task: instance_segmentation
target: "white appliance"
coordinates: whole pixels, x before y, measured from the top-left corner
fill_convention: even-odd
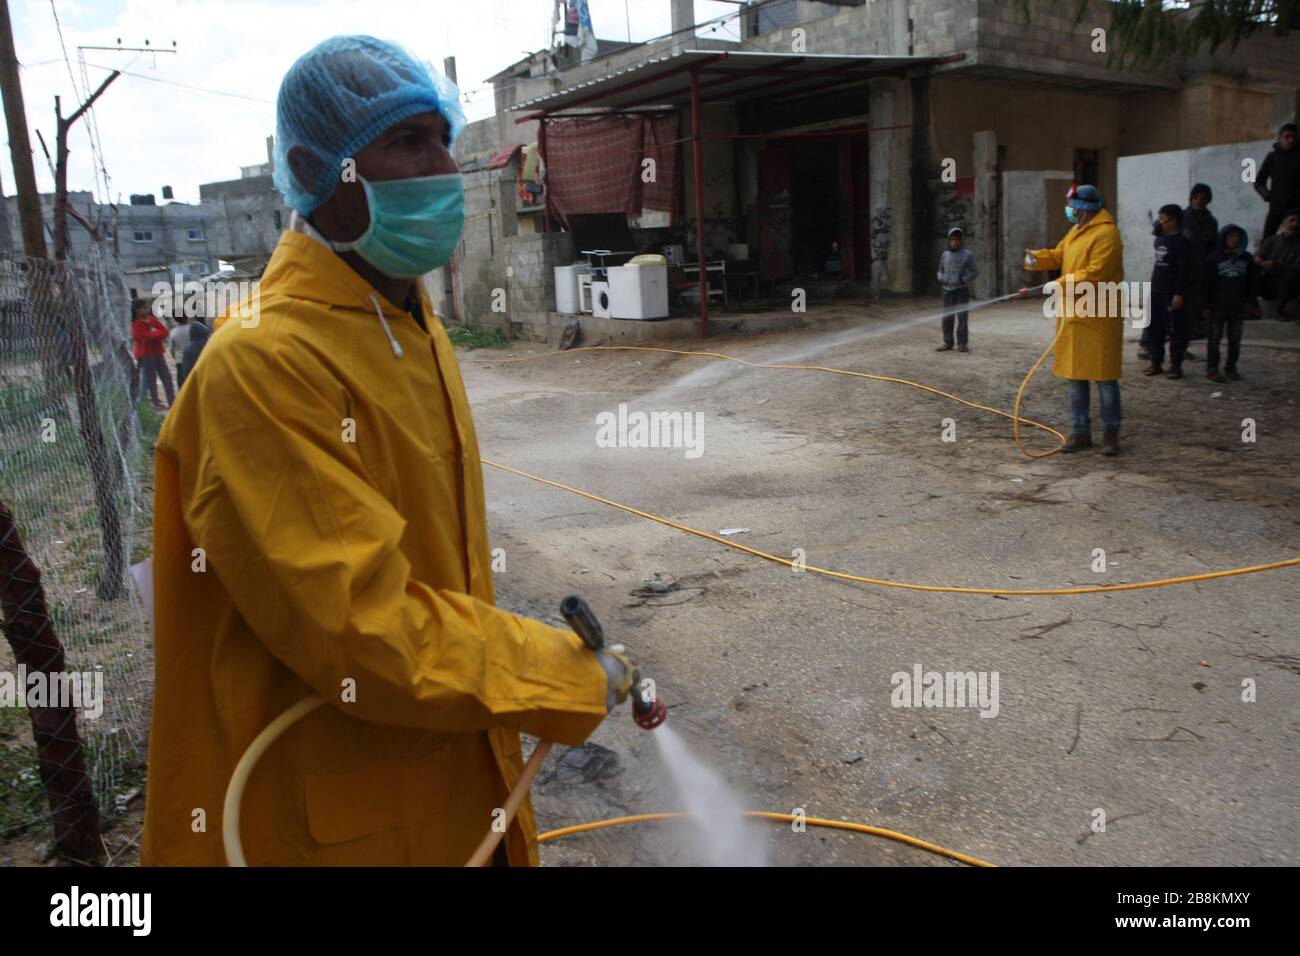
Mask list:
[[[591,289],[592,277],[589,272],[578,275],[578,298],[579,312],[587,314],[592,314]]]
[[[596,317],[611,318],[611,298],[609,281],[593,281],[590,286],[591,296],[592,314]]]
[[[590,274],[590,267],[584,263],[554,267],[556,298],[556,311],[563,314],[578,314],[582,311],[579,289],[580,275]]]
[[[669,314],[667,264],[634,264],[608,268],[608,282],[611,317],[617,319],[652,319],[667,318]]]

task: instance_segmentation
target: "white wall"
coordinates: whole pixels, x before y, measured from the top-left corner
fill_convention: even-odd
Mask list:
[[[1191,186],[1199,182],[1210,185],[1214,197],[1209,210],[1218,220],[1221,228],[1231,221],[1247,229],[1252,250],[1259,244],[1267,207],[1254,191],[1252,182],[1243,181],[1243,160],[1252,159],[1255,173],[1272,146],[1271,139],[1200,148],[1119,157],[1117,174],[1119,221],[1124,247],[1126,280],[1145,281],[1150,278],[1154,258],[1152,224],[1159,208],[1169,202],[1186,207]]]
[[[1001,241],[1003,252],[1003,292],[1011,292],[1023,286],[1029,275],[1022,270],[1023,250],[1055,247],[1063,235],[1048,235],[1048,222],[1046,202],[1045,182],[1049,180],[1071,180],[1074,174],[1069,171],[1008,170],[1002,173]],[[1035,281],[1044,281],[1041,276]]]

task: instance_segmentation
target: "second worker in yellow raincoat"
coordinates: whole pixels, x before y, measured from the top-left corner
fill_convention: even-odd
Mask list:
[[[1069,380],[1072,430],[1062,452],[1075,452],[1091,447],[1090,382],[1096,382],[1103,425],[1103,454],[1113,455],[1119,452],[1118,437],[1122,422],[1119,382],[1122,362],[1123,314],[1117,305],[1123,297],[1116,293],[1124,278],[1122,241],[1114,217],[1103,207],[1100,192],[1092,185],[1073,186],[1066,198],[1066,213],[1073,226],[1055,248],[1027,250],[1025,264],[1029,270],[1061,270],[1054,296],[1057,305],[1058,339],[1052,365],[1054,375]]]
[[[277,739],[249,780],[242,808],[242,845],[250,865],[460,865],[474,851],[522,770],[520,731],[575,745],[596,729],[633,669],[620,655],[593,656],[575,635],[494,607],[482,481],[474,427],[451,343],[414,278],[447,261],[463,222],[463,186],[447,147],[463,123],[453,85],[394,45],[362,36],[326,41],[299,60],[286,77],[278,101],[277,183],[295,213],[262,278],[256,307],[230,315],[213,336],[165,424],[157,445],[154,544],[156,682],[142,860],[147,865],[223,865],[221,802],[234,766],[259,731],[294,703],[315,692],[327,702]],[[505,839],[498,863],[537,863],[533,816],[525,802]]]

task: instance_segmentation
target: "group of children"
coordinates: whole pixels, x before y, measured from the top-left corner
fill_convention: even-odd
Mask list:
[[[1197,323],[1202,321],[1207,344],[1207,377],[1215,382],[1240,379],[1238,364],[1243,325],[1247,316],[1258,316],[1259,266],[1249,253],[1247,231],[1231,223],[1220,229],[1206,208],[1213,195],[1207,185],[1194,186],[1187,209],[1172,203],[1161,207],[1153,226],[1155,253],[1148,308],[1149,321],[1141,336],[1139,358],[1150,361],[1143,374],[1174,379],[1182,378],[1188,343],[1199,329]],[[1226,333],[1228,345],[1226,359],[1220,372],[1221,343]],[[1166,339],[1169,346],[1169,370],[1164,369]]]
[[[148,300],[136,299],[133,303],[133,312],[131,332],[133,355],[137,363],[137,393],[148,391],[154,411],[164,412],[174,401],[173,381],[165,357],[169,349],[177,368],[176,390],[183,385],[188,370],[192,368],[211,333],[203,321],[198,319],[191,321],[183,316],[177,317],[175,327],[169,329],[151,310]],[[160,379],[168,402],[164,404],[159,400],[157,385]]]
[[[1154,224],[1155,256],[1148,306],[1149,321],[1141,336],[1138,359],[1150,362],[1144,375],[1182,379],[1184,359],[1194,358],[1187,349],[1190,339],[1203,335],[1207,340],[1207,379],[1217,383],[1241,380],[1238,368],[1244,320],[1260,315],[1259,294],[1276,293],[1279,320],[1287,321],[1289,303],[1296,298],[1300,259],[1300,210],[1287,211],[1275,236],[1266,239],[1257,257],[1250,254],[1246,229],[1231,223],[1220,229],[1207,208],[1213,196],[1208,184],[1195,185],[1187,209],[1171,204],[1161,207]],[[943,294],[942,344],[935,351],[951,351],[954,347],[961,352],[969,351],[968,310],[971,283],[977,275],[974,255],[965,245],[962,229],[951,228],[937,275]],[[1221,343],[1227,338],[1226,357],[1221,354]],[[1169,367],[1165,368],[1167,342]]]

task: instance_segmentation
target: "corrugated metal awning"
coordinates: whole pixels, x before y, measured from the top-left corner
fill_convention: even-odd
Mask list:
[[[489,159],[483,168],[489,170],[503,168],[508,165],[518,151],[524,148],[519,144],[512,144],[501,148]]]
[[[701,102],[752,99],[760,96],[787,97],[824,90],[962,57],[961,53],[946,57],[806,54],[791,54],[748,51],[687,50],[629,65],[618,71],[514,105],[509,110],[549,116],[564,110],[623,110],[688,104],[691,96],[690,73],[698,73]]]

